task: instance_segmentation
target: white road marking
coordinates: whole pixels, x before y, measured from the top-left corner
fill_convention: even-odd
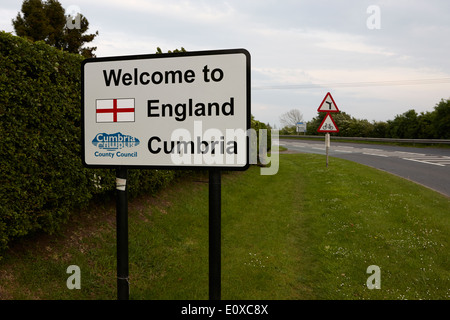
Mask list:
[[[363,152],[363,154],[376,156],[383,157],[390,157],[388,155],[382,154],[368,153]]]
[[[439,166],[445,166],[445,165],[438,163],[434,163],[426,161],[414,159],[405,158],[401,158],[405,160],[413,161],[421,163],[434,165]]]
[[[450,157],[446,156],[433,155],[421,153],[400,151],[387,151],[379,149],[373,148],[360,148],[349,146],[338,146],[337,149],[331,148],[329,150],[340,153],[361,153],[366,155],[382,157],[393,157],[400,158],[406,160],[411,161],[438,166],[450,166]],[[293,147],[324,151],[326,150],[325,146],[322,146],[322,143],[313,143],[315,144],[288,141],[288,142],[283,141],[281,145],[293,146]]]
[[[336,149],[337,150],[333,150],[333,151],[345,153],[353,153],[353,152],[348,150],[344,150]]]

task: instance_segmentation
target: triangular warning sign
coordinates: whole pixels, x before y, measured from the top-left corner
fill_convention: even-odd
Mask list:
[[[317,131],[320,132],[339,132],[339,130],[329,112],[327,114],[323,120]]]
[[[330,92],[328,92],[320,105],[317,111],[320,112],[339,112],[339,110],[332,96],[331,96]]]

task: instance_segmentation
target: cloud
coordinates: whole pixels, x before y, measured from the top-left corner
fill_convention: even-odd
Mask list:
[[[171,19],[171,21],[178,21],[180,24],[188,22],[190,24],[194,23],[209,24],[213,23],[216,24],[220,23],[228,19],[234,12],[233,8],[225,2],[212,4],[210,1],[192,1],[184,0],[180,1],[176,0],[155,0],[151,1],[141,0],[129,0],[125,1],[117,0],[111,0],[103,1],[99,1],[105,5],[114,7],[122,12],[132,12],[154,16],[158,16],[164,19]]]
[[[0,8],[0,30],[3,30],[7,32],[13,32],[14,30],[13,26],[12,25],[12,19],[15,19],[17,15],[18,11],[17,10]]]
[[[314,77],[308,72],[303,69],[297,68],[270,68],[252,67],[253,79],[253,87],[257,89],[260,88],[264,88],[264,85],[284,85],[303,84],[312,83],[318,79]]]
[[[309,36],[313,38],[318,42],[316,45],[322,48],[329,50],[334,50],[347,52],[352,54],[375,55],[380,55],[384,57],[392,57],[396,55],[394,52],[383,47],[378,46],[369,44],[366,38],[360,35],[353,35],[345,33],[339,33],[320,30],[314,30],[310,32]]]

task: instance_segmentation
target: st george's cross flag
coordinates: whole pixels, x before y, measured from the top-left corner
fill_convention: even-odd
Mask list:
[[[135,122],[135,99],[128,98],[126,99],[100,99],[96,100],[96,122]]]

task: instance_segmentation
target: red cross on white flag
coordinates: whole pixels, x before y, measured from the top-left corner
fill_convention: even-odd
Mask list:
[[[135,122],[135,112],[134,99],[130,98],[128,99],[102,99],[96,100],[96,122]]]

